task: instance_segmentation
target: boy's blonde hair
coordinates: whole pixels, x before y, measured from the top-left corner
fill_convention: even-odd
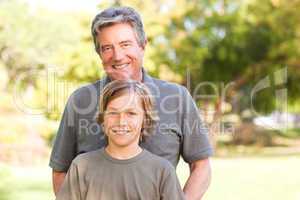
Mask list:
[[[103,90],[99,100],[99,109],[96,117],[98,124],[102,124],[104,120],[105,111],[106,111],[108,103],[114,99],[126,94],[134,94],[138,95],[140,99],[145,113],[145,117],[142,125],[141,140],[146,136],[153,134],[153,129],[155,125],[158,120],[157,112],[154,107],[154,100],[149,90],[146,85],[140,82],[134,81],[115,80],[106,85]]]

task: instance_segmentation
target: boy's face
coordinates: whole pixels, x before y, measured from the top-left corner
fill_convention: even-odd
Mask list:
[[[103,123],[104,127],[104,131],[108,138],[108,145],[118,147],[118,148],[131,146],[138,145],[145,113],[139,96],[133,93],[127,93],[110,101],[107,106],[104,116],[104,121]]]

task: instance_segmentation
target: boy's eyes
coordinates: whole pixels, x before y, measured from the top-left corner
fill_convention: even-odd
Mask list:
[[[120,114],[119,112],[113,111],[109,111],[105,113],[108,115],[113,115],[114,116]],[[133,116],[139,114],[136,112],[132,111],[128,111],[124,113],[127,115]]]
[[[137,115],[137,113],[132,111],[127,113],[130,115]]]
[[[119,113],[117,112],[108,112],[107,114],[113,115],[117,115]]]

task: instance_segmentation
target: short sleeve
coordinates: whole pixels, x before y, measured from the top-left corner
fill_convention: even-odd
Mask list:
[[[76,140],[77,142],[75,127],[76,117],[77,117],[73,107],[74,95],[71,95],[68,101],[64,111],[54,143],[52,151],[50,158],[49,166],[53,168],[53,170],[58,171],[66,172],[71,164],[72,160],[76,157]]]
[[[80,186],[80,180],[77,165],[73,163],[72,163],[61,187],[56,197],[56,200],[82,200],[82,192]]]
[[[182,149],[181,155],[186,162],[190,163],[194,161],[205,159],[213,155],[213,150],[210,144],[208,137],[208,129],[206,125],[201,117],[195,102],[192,98],[187,89],[183,87],[183,107],[182,109],[183,113],[181,121],[181,127],[183,136]]]
[[[164,173],[161,186],[160,187],[160,200],[183,200],[185,199],[184,194],[182,190],[178,179],[176,173],[175,169],[170,165],[168,168]]]

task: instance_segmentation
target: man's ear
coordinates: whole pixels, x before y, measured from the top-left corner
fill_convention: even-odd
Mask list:
[[[141,46],[144,51],[148,42],[148,39],[146,38],[143,45]]]
[[[96,53],[98,54],[101,59],[102,57],[100,51],[100,47],[97,49],[95,48]]]

